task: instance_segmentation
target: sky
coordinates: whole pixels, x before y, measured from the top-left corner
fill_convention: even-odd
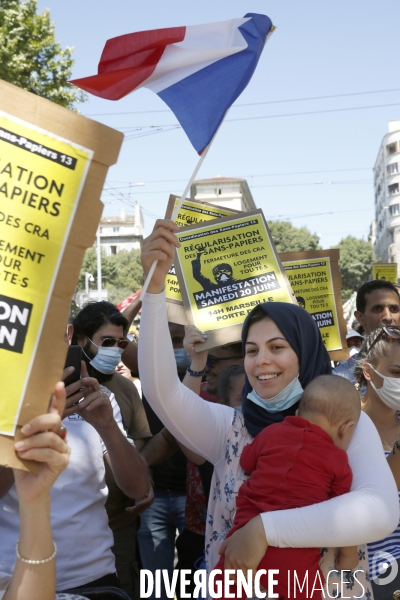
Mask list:
[[[374,213],[373,168],[382,139],[388,129],[388,121],[400,119],[400,87],[398,64],[398,24],[400,20],[400,3],[396,0],[338,0],[331,2],[316,0],[246,0],[203,0],[199,3],[177,0],[111,0],[38,0],[38,11],[49,8],[61,46],[74,46],[73,79],[94,74],[106,39],[136,31],[205,23],[242,17],[248,12],[262,13],[270,17],[276,29],[266,45],[252,80],[230,110],[198,174],[199,179],[217,176],[246,178],[256,205],[269,220],[290,220],[295,227],[305,226],[319,235],[322,248],[330,248],[349,235],[367,239]],[[91,97],[78,108],[82,114],[124,132],[125,138],[117,164],[110,168],[102,196],[105,215],[118,215],[123,207],[127,214],[133,214],[135,201],[141,205],[145,221],[145,235],[150,234],[156,218],[164,217],[169,194],[182,194],[198,161],[198,156],[173,114],[157,95],[148,90],[142,89],[116,102]]]

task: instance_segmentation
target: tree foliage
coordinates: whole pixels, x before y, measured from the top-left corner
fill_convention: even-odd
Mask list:
[[[278,252],[293,252],[320,249],[319,242],[319,238],[316,234],[312,234],[306,227],[297,228],[287,221],[271,221],[267,223]]]
[[[102,248],[101,252],[102,274],[102,287],[108,290],[108,297],[111,302],[117,303],[141,288],[142,284],[143,272],[140,261],[140,250],[122,251],[115,255],[107,256]],[[87,272],[93,275],[96,280],[90,284],[90,289],[97,289],[97,258],[96,249],[94,246],[86,251],[78,282],[78,289],[85,290],[85,273]]]
[[[37,0],[1,0],[0,5],[0,78],[63,106],[71,109],[75,103],[85,101],[86,95],[68,83],[74,62],[72,58],[72,48],[67,47],[64,51],[55,38],[55,26],[50,20],[50,13],[47,9],[37,15]]]
[[[340,251],[339,267],[342,278],[342,295],[343,301],[349,299],[352,293],[357,290],[363,283],[371,278],[372,274],[372,264],[375,259],[374,250],[371,244],[364,240],[356,238],[352,236],[348,236],[342,239],[337,247]]]

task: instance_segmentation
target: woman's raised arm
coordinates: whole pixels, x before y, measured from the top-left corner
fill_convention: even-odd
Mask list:
[[[183,385],[179,380],[168,327],[164,292],[157,294],[146,294],[143,302],[139,348],[139,367],[141,383],[146,398],[159,418],[174,437],[190,449],[214,464],[220,460],[224,454],[227,432],[233,420],[233,410],[228,407],[207,402]]]
[[[27,437],[14,445],[20,458],[35,460],[41,464],[38,474],[14,469],[15,482],[19,500],[20,522],[20,538],[16,548],[18,558],[14,572],[3,600],[53,600],[55,595],[56,577],[56,550],[52,537],[50,518],[50,489],[59,475],[68,465],[70,449],[59,433],[62,429],[61,416],[65,405],[65,391],[63,383],[57,383],[51,408],[48,414],[37,417],[23,427],[21,432]]]

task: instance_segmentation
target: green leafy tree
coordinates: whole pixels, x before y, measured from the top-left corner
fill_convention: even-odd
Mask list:
[[[85,289],[85,273],[87,272],[93,275],[95,282],[90,284],[92,289],[97,289],[97,252],[96,247],[92,247],[86,250],[79,277],[78,284],[78,289]],[[107,284],[116,277],[116,266],[112,264],[106,255],[104,249],[101,249],[102,282],[102,287],[107,287]]]
[[[74,62],[72,58],[72,48],[67,47],[64,51],[55,38],[55,26],[50,20],[50,13],[47,9],[37,15],[37,0],[0,0],[0,78],[63,106],[71,109],[76,102],[83,102],[86,98],[85,94],[68,83]]]
[[[356,291],[363,283],[371,278],[372,274],[372,264],[375,260],[374,250],[371,244],[364,240],[356,238],[352,236],[348,236],[342,239],[336,247],[340,250],[339,268],[342,276],[342,295],[343,301],[348,300],[354,291]]]
[[[278,252],[293,252],[320,249],[319,242],[319,238],[316,234],[312,234],[306,227],[297,228],[287,221],[271,221],[267,223]]]
[[[117,254],[108,257],[110,268],[114,267],[115,273],[110,279],[110,284],[114,285],[117,288],[129,288],[129,295],[142,287],[143,271],[140,260],[140,250],[133,250],[131,251],[121,251]]]
[[[142,287],[143,272],[140,261],[140,250],[122,251],[115,255],[107,256],[102,248],[101,253],[102,275],[102,287],[108,290],[108,297],[110,301],[116,304]],[[89,284],[91,289],[97,289],[97,254],[96,249],[94,246],[86,251],[81,270],[77,288],[80,290],[85,290],[85,273],[88,272],[94,276],[95,282]]]
[[[108,280],[107,287],[110,301],[116,304],[142,287],[143,272],[140,260],[140,250],[133,250],[131,251],[120,251],[118,254],[109,256],[108,259],[110,265],[115,271],[115,275]]]

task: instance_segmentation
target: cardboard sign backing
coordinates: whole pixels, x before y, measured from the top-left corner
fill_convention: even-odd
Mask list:
[[[348,352],[346,338],[346,324],[343,315],[341,292],[342,281],[338,266],[339,254],[338,248],[330,250],[320,250],[299,252],[281,253],[279,255],[298,303],[313,317],[319,328],[322,338],[332,360],[341,360],[348,357]]]
[[[0,404],[0,464],[35,470],[35,465],[20,462],[13,450],[14,442],[21,438],[20,427],[36,415],[46,412],[55,382],[60,379],[68,346],[63,341],[68,318],[71,298],[74,292],[85,250],[92,245],[103,206],[99,199],[108,168],[116,162],[123,137],[121,133],[0,80],[0,369],[2,385]]]

